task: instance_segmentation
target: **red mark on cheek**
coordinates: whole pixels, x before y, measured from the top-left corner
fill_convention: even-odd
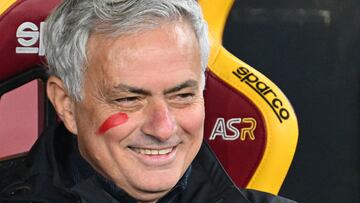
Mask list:
[[[114,114],[107,118],[99,128],[96,134],[99,135],[101,135],[105,133],[105,132],[111,128],[124,124],[128,119],[128,118],[127,114],[123,113],[119,112],[121,113],[118,113]]]

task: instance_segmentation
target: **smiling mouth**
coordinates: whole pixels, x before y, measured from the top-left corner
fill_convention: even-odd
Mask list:
[[[169,154],[173,151],[174,147],[172,147],[161,149],[151,149],[139,148],[135,148],[131,147],[129,148],[136,152],[140,154],[147,155],[165,155]]]

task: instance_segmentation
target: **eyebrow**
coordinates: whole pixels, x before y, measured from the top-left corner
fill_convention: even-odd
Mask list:
[[[118,90],[118,91],[134,93],[135,94],[139,94],[147,96],[151,95],[151,92],[146,90],[142,88],[135,87],[124,84],[120,84],[115,86],[114,85],[114,89]]]
[[[164,94],[169,94],[180,91],[181,90],[187,88],[191,88],[196,89],[198,86],[198,82],[195,80],[190,79],[175,86],[168,89],[164,90]],[[130,93],[139,94],[147,96],[151,96],[152,95],[151,92],[142,88],[135,87],[124,84],[119,84],[113,87],[117,90],[119,91],[130,92]]]
[[[179,84],[174,87],[167,89],[164,91],[164,94],[168,94],[172,93],[177,92],[183,89],[188,88],[196,89],[198,86],[198,82],[195,80],[188,80],[184,82]]]

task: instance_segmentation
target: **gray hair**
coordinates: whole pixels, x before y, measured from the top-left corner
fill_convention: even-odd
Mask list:
[[[87,42],[91,34],[106,34],[114,36],[121,36],[127,34],[131,34],[156,28],[167,22],[186,20],[192,27],[199,43],[200,50],[202,71],[202,88],[205,84],[205,79],[204,74],[206,69],[209,52],[209,42],[207,34],[207,25],[202,16],[201,9],[195,0],[66,0],[48,17],[44,38],[46,57],[48,62],[50,75],[54,75],[62,79],[65,87],[71,97],[79,102],[82,98],[82,91],[83,77],[87,60],[86,55],[86,48]]]

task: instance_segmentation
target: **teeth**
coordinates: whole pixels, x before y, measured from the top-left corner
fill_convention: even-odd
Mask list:
[[[159,153],[159,151],[157,150],[151,150],[151,154],[154,155],[158,155]]]
[[[134,150],[142,154],[147,155],[163,155],[167,154],[171,152],[173,148],[162,149],[158,150],[154,149],[143,149],[135,148]]]
[[[170,153],[172,150],[172,148],[167,148],[169,149],[165,149],[159,150],[158,154],[160,154],[161,155]]]

